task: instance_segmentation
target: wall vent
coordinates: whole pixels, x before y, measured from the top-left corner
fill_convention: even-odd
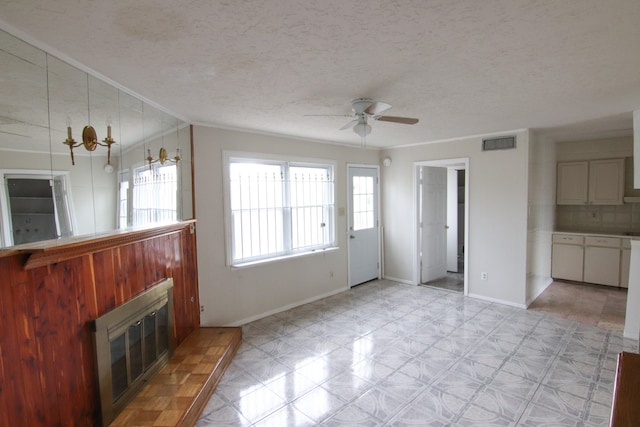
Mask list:
[[[516,136],[506,136],[502,137],[483,139],[482,144],[482,150],[485,151],[512,149],[516,148]]]

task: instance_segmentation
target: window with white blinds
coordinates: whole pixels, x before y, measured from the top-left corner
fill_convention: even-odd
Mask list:
[[[335,246],[333,165],[260,160],[231,157],[229,161],[229,175],[230,255],[231,264],[236,265],[329,248]]]

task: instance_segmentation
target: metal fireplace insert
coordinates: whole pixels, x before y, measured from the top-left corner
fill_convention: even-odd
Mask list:
[[[100,395],[103,426],[107,426],[135,396],[150,377],[154,375],[165,365],[173,351],[175,345],[173,339],[173,299],[172,295],[173,279],[168,278],[132,299],[99,317],[92,322],[96,364]]]

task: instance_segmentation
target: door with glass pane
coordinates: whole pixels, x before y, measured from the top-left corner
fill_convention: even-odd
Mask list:
[[[378,169],[374,167],[362,167],[348,166],[348,175],[349,206],[348,221],[349,232],[348,236],[349,260],[349,285],[354,286],[378,278],[380,274],[378,203]]]

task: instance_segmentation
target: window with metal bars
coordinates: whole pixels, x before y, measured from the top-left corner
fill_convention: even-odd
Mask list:
[[[229,164],[230,259],[232,266],[324,249],[335,246],[333,165],[322,164],[270,161],[231,157]]]

